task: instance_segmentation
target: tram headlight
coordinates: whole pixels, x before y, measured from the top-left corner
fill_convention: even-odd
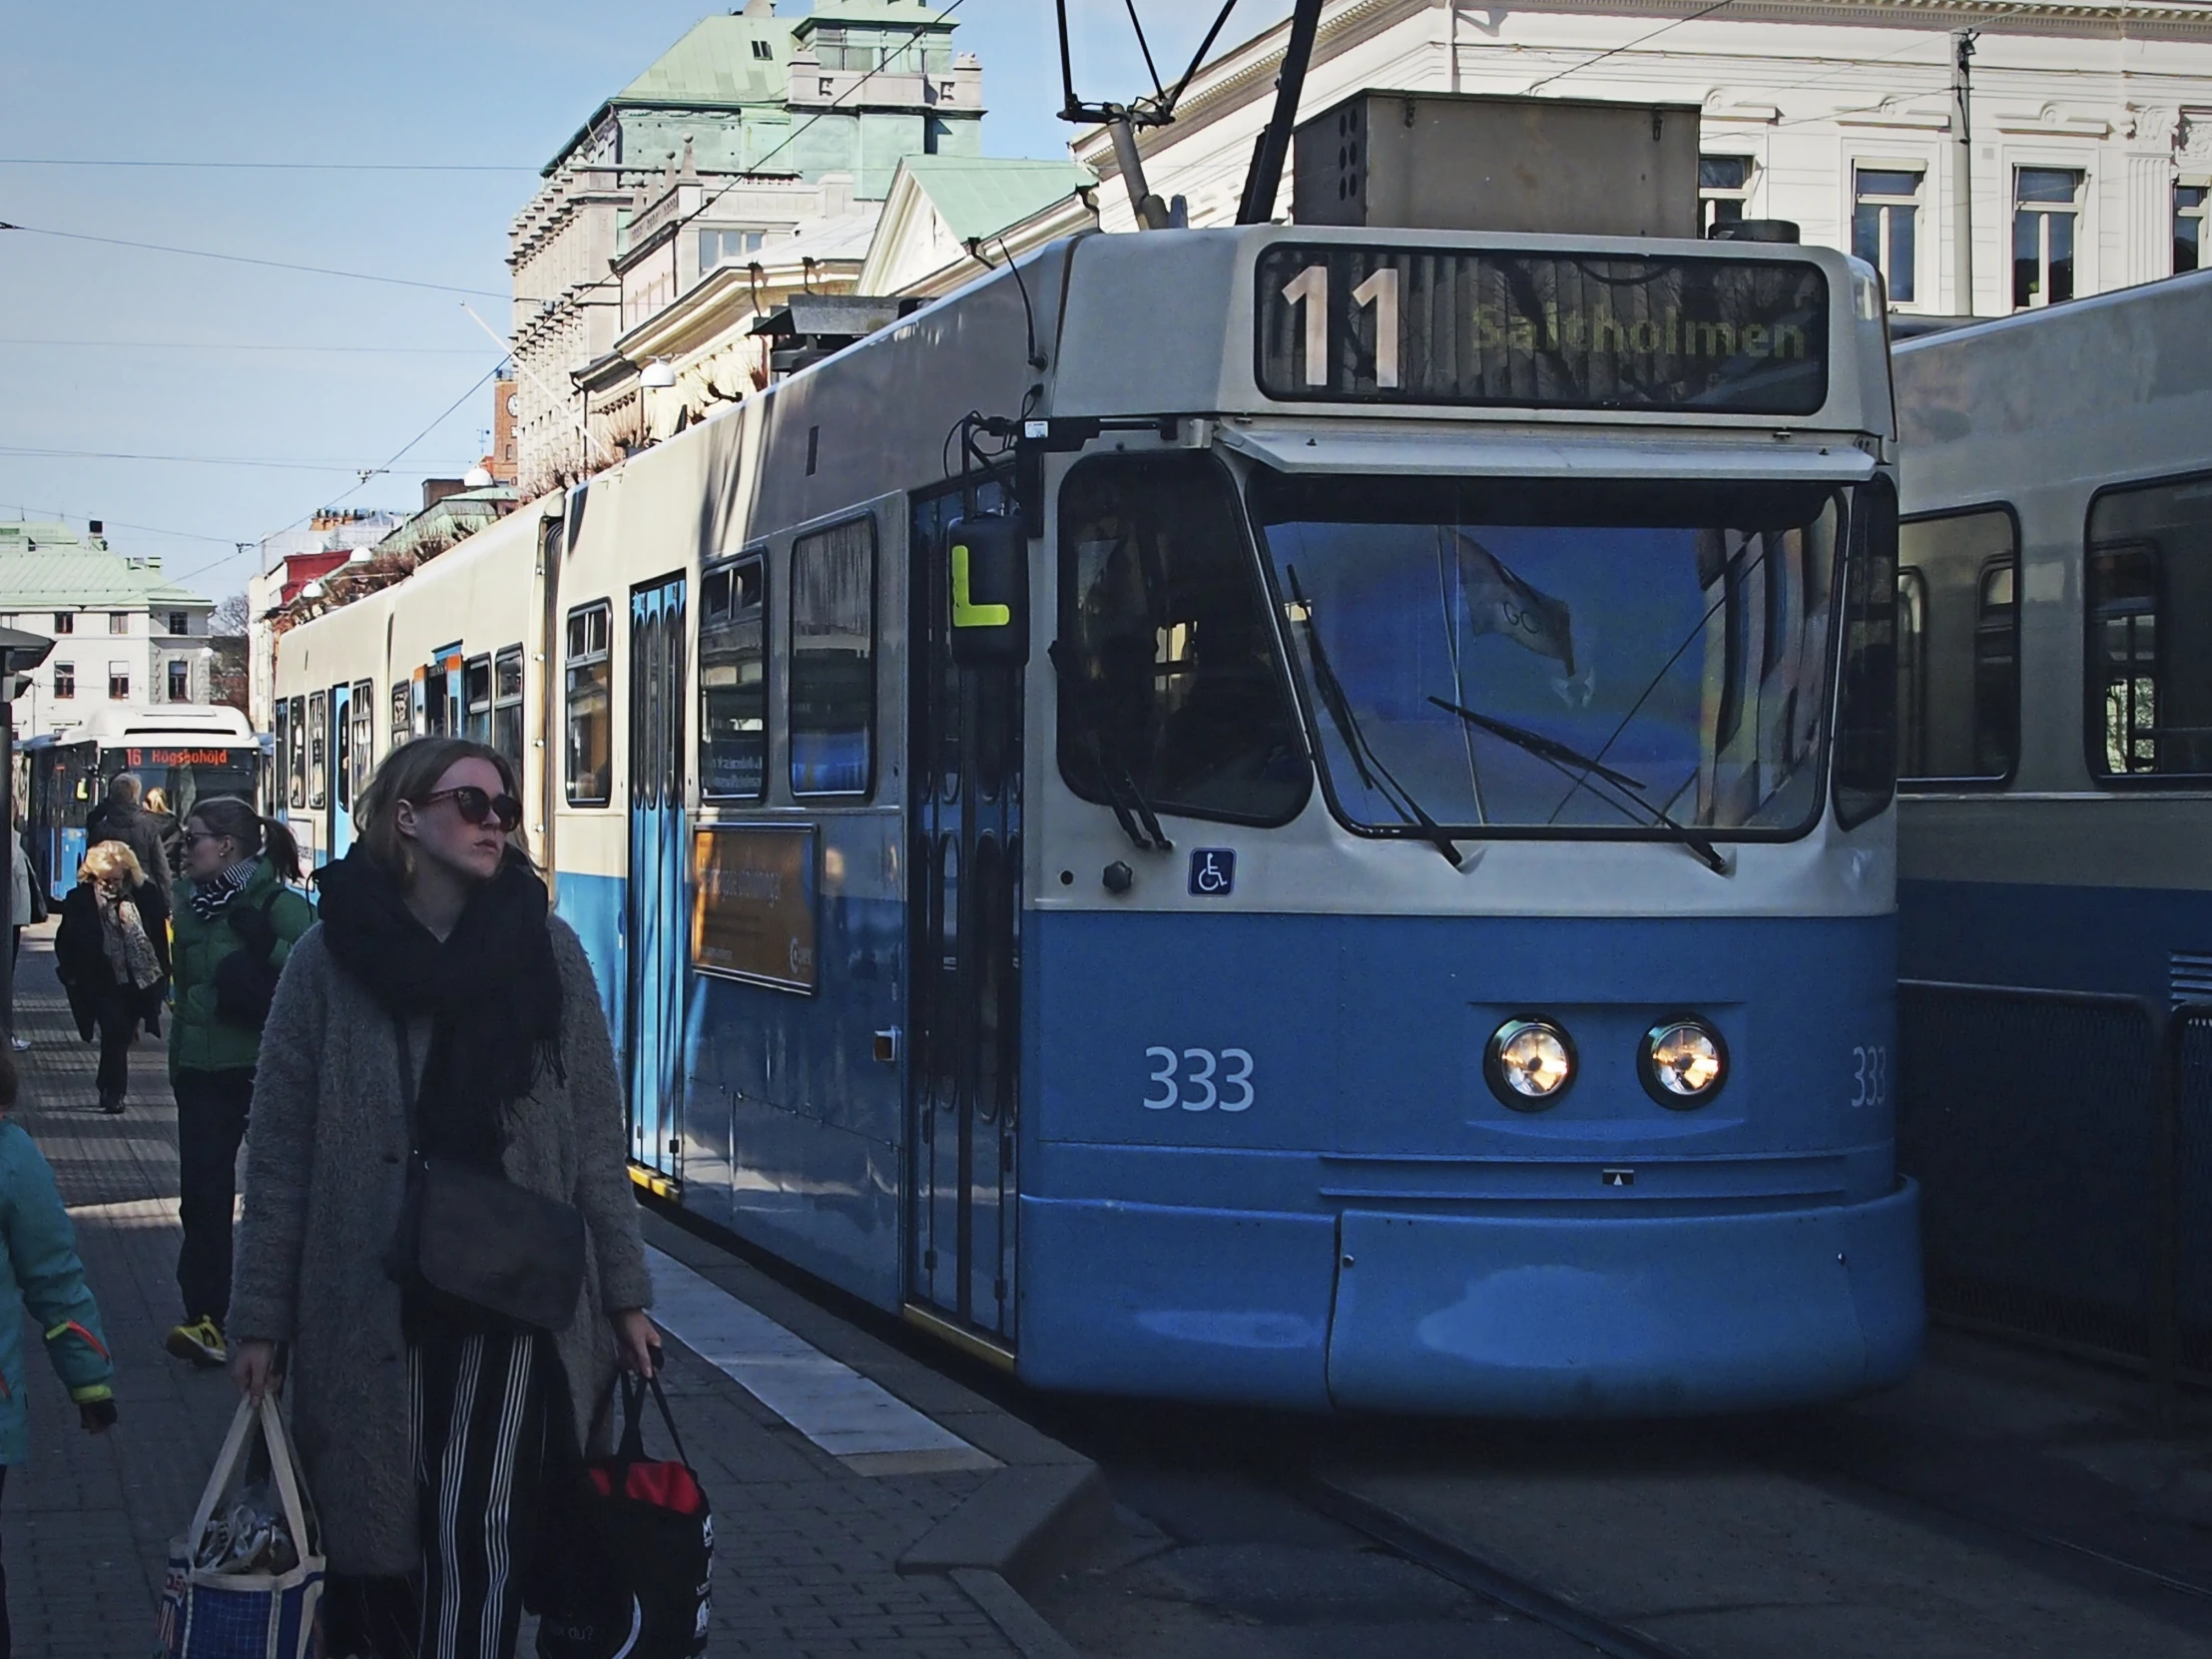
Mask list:
[[[1485,1056],[1485,1073],[1493,1091],[1506,1106],[1525,1112],[1541,1111],[1563,1098],[1576,1073],[1576,1055],[1570,1038],[1562,1027],[1542,1018],[1520,1017],[1506,1021],[1491,1037]]]
[[[1646,1090],[1659,1103],[1672,1109],[1685,1110],[1706,1104],[1720,1092],[1728,1072],[1727,1050],[1718,1030],[1702,1019],[1686,1016],[1662,1020],[1648,1031],[1641,1048],[1639,1071]]]

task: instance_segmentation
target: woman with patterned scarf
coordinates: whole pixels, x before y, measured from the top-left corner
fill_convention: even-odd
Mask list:
[[[123,1112],[128,1080],[128,1052],[141,1026],[158,1037],[169,972],[167,909],[160,890],[127,843],[102,840],[88,851],[79,869],[79,885],[64,899],[56,942],[56,964],[82,1037],[91,1042],[97,1029],[101,1050],[97,1081],[100,1110],[113,1116]]]
[[[209,1369],[226,1364],[238,1150],[246,1133],[259,1060],[266,1001],[255,1006],[251,988],[272,991],[291,948],[316,920],[311,905],[292,885],[301,877],[297,845],[282,823],[262,817],[243,799],[222,797],[199,800],[187,816],[182,836],[183,874],[174,926],[175,989],[169,1070],[179,1112],[180,1214],[184,1235],[177,1271],[184,1318],[168,1335],[165,1347],[175,1357]]]

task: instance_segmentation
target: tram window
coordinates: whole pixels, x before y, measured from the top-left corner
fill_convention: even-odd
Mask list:
[[[270,810],[274,811],[289,805],[288,793],[289,745],[291,726],[289,699],[276,699],[274,711],[274,777],[272,781]]]
[[[374,769],[374,687],[372,682],[364,680],[354,684],[350,693],[349,710],[352,732],[351,743],[352,789],[357,792]]]
[[[391,685],[389,707],[390,714],[389,749],[396,749],[412,738],[410,714],[411,705],[409,685],[401,682]]]
[[[787,688],[791,786],[795,795],[864,795],[871,789],[875,699],[874,658],[875,535],[873,518],[865,516],[796,540],[792,550],[790,655]]]
[[[328,739],[325,696],[320,692],[308,695],[306,702],[306,763],[307,809],[320,810],[326,806],[326,747]]]
[[[1231,477],[1207,456],[1178,454],[1086,460],[1068,475],[1060,500],[1059,760],[1063,777],[1076,794],[1096,802],[1125,801],[1132,790],[1156,811],[1237,823],[1283,825],[1303,808],[1311,787],[1310,769],[1267,619],[1263,592]]]
[[[2088,516],[2085,584],[2088,759],[2092,773],[2107,778],[2189,779],[2196,788],[2212,770],[2212,475],[2104,491],[2092,502]]]
[[[288,778],[289,806],[297,811],[306,808],[306,707],[304,698],[296,697],[289,700],[289,747],[285,762]]]
[[[2017,529],[2009,509],[1995,507],[1915,520],[1900,526],[1898,643],[1899,775],[1912,782],[2003,780],[2012,774],[2017,752],[2019,696],[2016,587]]]
[[[481,657],[467,663],[462,671],[465,718],[463,734],[469,741],[490,745],[492,733],[492,660],[488,657]]]
[[[571,805],[605,805],[611,800],[611,603],[603,601],[571,611],[566,618],[566,796]]]
[[[490,745],[510,760],[519,773],[523,763],[524,724],[523,713],[524,674],[522,646],[515,645],[498,652],[493,665],[493,709]]]
[[[1835,489],[1799,484],[1330,476],[1255,472],[1250,490],[1295,666],[1308,684],[1313,735],[1334,812],[1351,827],[1379,833],[1426,836],[1423,818],[1458,834],[1633,835],[1666,831],[1666,821],[1729,833],[1798,836],[1818,822],[1830,736],[1838,580],[1850,498]],[[1566,752],[1603,764],[1619,787],[1564,758]]]
[[[1880,476],[1863,488],[1855,513],[1844,588],[1841,686],[1834,775],[1836,821],[1847,830],[1876,817],[1894,798],[1898,769],[1897,708],[1897,617],[1899,529],[1895,488]]]
[[[699,766],[702,794],[708,800],[759,800],[764,796],[767,771],[769,699],[767,693],[766,560],[756,555],[706,573],[701,584]]]

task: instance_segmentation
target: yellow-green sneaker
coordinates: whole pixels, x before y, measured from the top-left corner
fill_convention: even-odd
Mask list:
[[[212,1317],[203,1317],[172,1329],[165,1344],[168,1354],[206,1369],[220,1368],[228,1363],[228,1349],[223,1331]]]

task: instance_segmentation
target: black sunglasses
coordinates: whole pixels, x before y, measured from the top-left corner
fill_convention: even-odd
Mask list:
[[[451,800],[461,818],[471,826],[482,826],[488,819],[495,820],[501,831],[512,831],[522,820],[522,806],[516,799],[506,794],[492,796],[479,787],[466,786],[437,792],[416,799],[415,805],[427,807],[441,801]]]

